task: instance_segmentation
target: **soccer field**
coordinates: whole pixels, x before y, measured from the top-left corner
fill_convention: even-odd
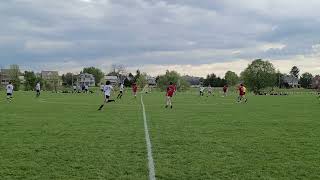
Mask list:
[[[235,94],[224,98],[220,96],[208,97],[200,97],[195,93],[180,93],[174,97],[174,109],[164,109],[164,93],[155,92],[143,95],[146,117],[149,129],[156,179],[176,180],[185,179],[314,179],[320,179],[320,104],[315,95],[307,94],[284,96],[249,96],[248,104],[239,104],[235,102],[236,98]],[[91,94],[67,94],[43,93],[39,99],[35,99],[33,92],[17,92],[12,103],[7,103],[3,96],[0,107],[0,179],[135,179],[140,180],[149,178],[148,154],[147,149],[143,113],[140,96],[136,99],[127,93],[120,101],[108,104],[102,112],[97,111],[102,99],[101,93]]]

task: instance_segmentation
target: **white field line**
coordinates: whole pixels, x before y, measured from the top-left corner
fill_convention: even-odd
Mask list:
[[[145,108],[143,100],[143,95],[141,95],[141,103],[143,112],[144,124],[145,137],[146,141],[148,157],[148,161],[149,175],[149,180],[156,180],[155,173],[155,169],[154,162],[152,154],[152,146],[149,134],[148,126],[146,116]]]

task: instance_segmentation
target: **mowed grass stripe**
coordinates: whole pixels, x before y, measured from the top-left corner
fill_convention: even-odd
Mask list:
[[[319,142],[320,136],[319,103],[313,95],[296,95],[284,97],[272,96],[249,96],[249,104],[223,104],[227,102],[235,102],[236,94],[225,98],[215,96],[207,98],[180,94],[174,98],[174,110],[164,109],[164,103],[159,104],[155,102],[164,102],[164,94],[152,94],[144,97],[148,116],[153,120],[149,123],[154,150],[153,154],[156,166],[158,179],[286,179],[320,179],[319,169],[320,155],[318,150],[320,146]],[[180,106],[183,102],[189,106]],[[203,104],[200,108],[197,104]],[[219,105],[211,105],[216,103]]]
[[[102,97],[93,95],[83,96],[62,95],[65,103],[71,102],[76,104],[71,105],[42,103],[35,99],[33,93],[16,93],[15,98],[12,103],[8,103],[4,102],[0,104],[0,173],[1,179],[148,179],[148,169],[145,162],[147,162],[142,119],[140,103],[126,96],[122,101],[115,102],[118,104],[129,102],[137,105],[124,108],[114,104],[108,104],[103,112],[98,112],[97,109]],[[56,94],[44,93],[42,97],[50,100],[50,96],[55,98]],[[85,107],[76,103],[87,103],[98,105]]]

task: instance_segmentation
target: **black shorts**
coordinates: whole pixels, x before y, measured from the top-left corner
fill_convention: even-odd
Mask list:
[[[36,90],[37,93],[40,93],[40,90]]]
[[[7,93],[7,96],[12,96],[12,93]]]
[[[108,99],[111,97],[107,95],[106,96],[105,94],[105,98]]]
[[[120,91],[120,94],[124,93],[122,92],[124,91]]]

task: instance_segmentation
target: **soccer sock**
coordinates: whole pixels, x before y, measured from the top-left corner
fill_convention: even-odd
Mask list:
[[[105,105],[101,105],[98,110],[101,110],[104,106]]]

